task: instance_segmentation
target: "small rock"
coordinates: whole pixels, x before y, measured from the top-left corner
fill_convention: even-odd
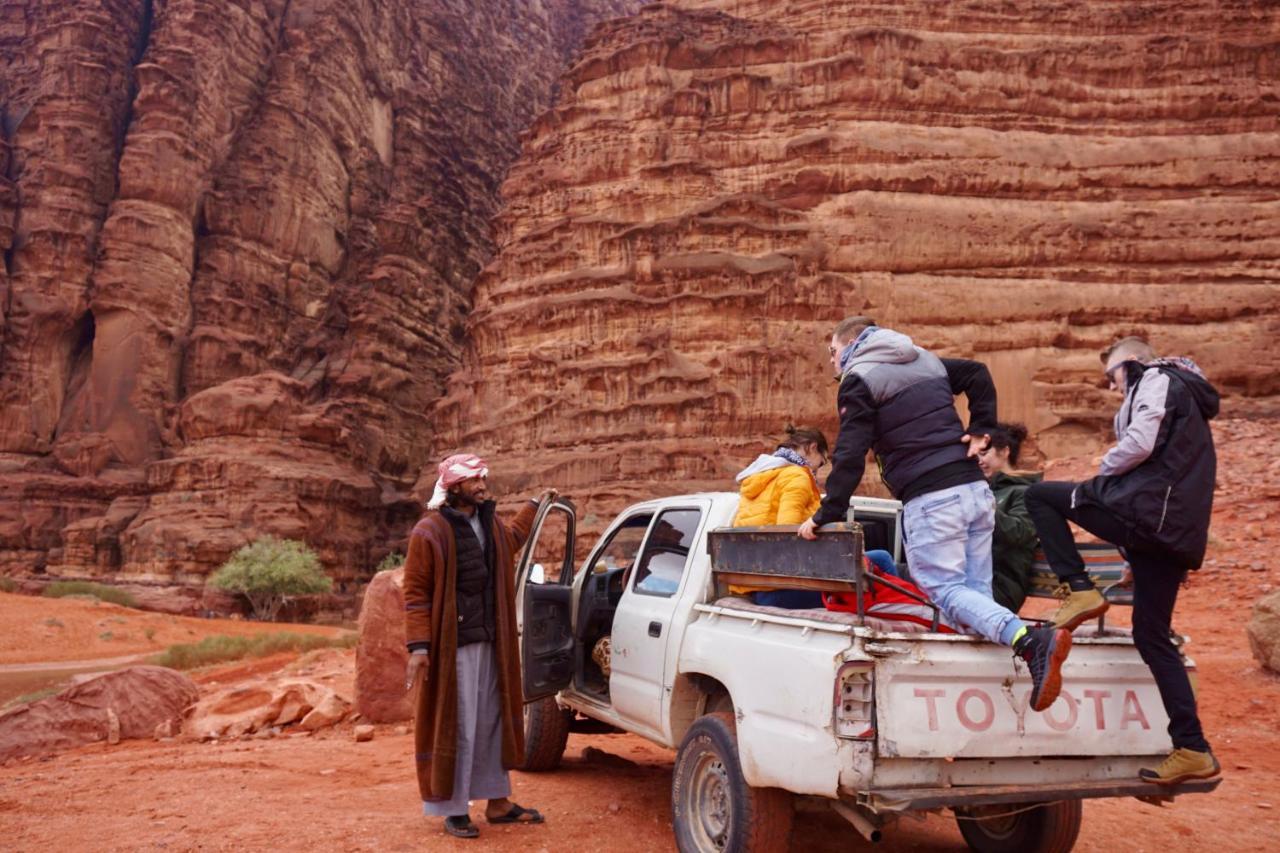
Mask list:
[[[608,810],[610,813],[617,814],[621,811],[621,806],[618,802],[613,802],[608,805]]]
[[[371,725],[366,724],[356,726],[354,730],[354,737],[356,742],[363,742],[370,741],[374,738],[375,728]]]
[[[1260,802],[1256,804],[1258,808],[1263,809],[1269,810],[1273,808],[1272,804],[1264,802]]]
[[[154,739],[159,740],[163,740],[171,738],[175,736],[177,732],[177,727],[175,724],[175,720],[171,718],[157,724],[154,730],[153,735]]]
[[[115,745],[119,743],[121,738],[120,720],[115,711],[110,708],[106,708],[107,722],[107,740],[108,744]]]
[[[409,726],[401,725],[396,727],[394,731],[397,736],[407,736],[410,732]]]
[[[324,776],[330,776],[336,774],[336,769],[329,768],[329,769],[320,770],[319,775]]]

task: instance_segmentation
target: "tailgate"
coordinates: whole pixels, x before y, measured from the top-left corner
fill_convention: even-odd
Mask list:
[[[1076,637],[1063,671],[1063,690],[1054,705],[1041,714],[1028,708],[1031,683],[1026,665],[1005,648],[968,637],[899,635],[896,639],[867,640],[863,649],[877,658],[875,684],[878,754],[904,758],[1149,755],[1168,752],[1167,718],[1153,679],[1128,637]]]

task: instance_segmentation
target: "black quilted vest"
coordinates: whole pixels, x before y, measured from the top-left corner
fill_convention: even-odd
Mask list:
[[[489,500],[478,508],[482,525],[487,534],[484,549],[477,539],[467,516],[447,506],[441,508],[441,513],[452,526],[456,544],[456,595],[458,619],[457,632],[457,647],[479,642],[493,642],[495,634],[494,554],[492,540],[495,503]]]

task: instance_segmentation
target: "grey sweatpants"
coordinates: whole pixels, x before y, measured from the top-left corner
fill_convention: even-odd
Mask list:
[[[511,793],[509,775],[502,767],[502,746],[501,715],[495,656],[492,643],[482,642],[462,646],[457,650],[458,742],[452,799],[448,801],[423,802],[423,812],[429,816],[450,816],[468,814],[470,800],[505,798]]]

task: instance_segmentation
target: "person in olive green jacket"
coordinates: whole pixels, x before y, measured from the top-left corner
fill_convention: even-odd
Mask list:
[[[1034,554],[1039,545],[1037,532],[1025,506],[1025,493],[1029,486],[1042,480],[1042,473],[1016,470],[1022,443],[1028,435],[1025,425],[1014,423],[999,423],[990,433],[991,440],[987,448],[978,454],[978,462],[988,480],[996,501],[996,524],[993,537],[993,597],[1002,606],[1015,612],[1022,606],[1030,587]]]

